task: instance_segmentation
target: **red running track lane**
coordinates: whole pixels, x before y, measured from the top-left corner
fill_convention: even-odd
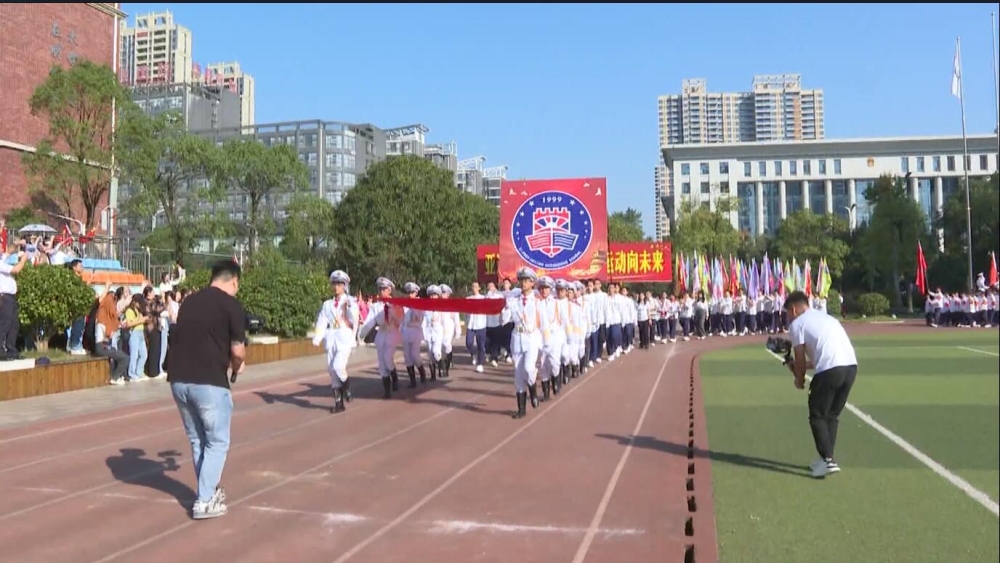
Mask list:
[[[652,439],[686,446],[691,353],[707,343],[687,343],[634,352],[594,369],[519,421],[509,418],[515,404],[509,365],[480,375],[457,365],[449,378],[408,391],[405,380],[392,401],[382,401],[380,383],[368,373],[357,380],[355,399],[344,414],[328,414],[330,398],[322,393],[293,404],[277,401],[267,405],[254,392],[238,396],[232,446],[224,478],[231,513],[215,521],[193,522],[186,516],[194,485],[188,447],[175,412],[135,415],[124,425],[72,425],[59,432],[17,442],[17,460],[0,462],[0,536],[5,558],[21,563],[133,561],[347,562],[496,561],[683,561],[686,536],[685,450],[651,447]],[[300,393],[302,383],[270,383],[270,393]],[[111,419],[136,408],[96,415],[92,420]]]

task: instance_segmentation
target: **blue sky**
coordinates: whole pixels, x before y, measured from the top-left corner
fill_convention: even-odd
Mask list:
[[[192,29],[195,60],[202,63],[237,60],[255,77],[257,123],[313,119],[371,122],[384,128],[420,122],[430,127],[429,142],[457,142],[460,157],[487,156],[487,165],[508,164],[510,178],[607,176],[609,210],[634,207],[643,212],[647,232],[652,232],[653,170],[657,160],[657,95],[678,93],[683,78],[706,78],[712,91],[746,91],[754,74],[800,72],[805,87],[825,89],[827,138],[961,134],[959,101],[949,94],[956,35],[962,37],[968,132],[991,133],[996,122],[990,20],[991,4],[821,5],[516,5],[367,5],[126,3],[123,8],[129,15],[169,9],[180,24]]]

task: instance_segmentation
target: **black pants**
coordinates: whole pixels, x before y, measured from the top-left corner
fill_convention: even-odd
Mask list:
[[[837,436],[839,417],[846,404],[857,373],[857,365],[835,367],[825,371],[814,374],[809,389],[808,407],[810,425],[817,451],[823,459],[833,459]]]
[[[644,349],[649,347],[650,341],[650,329],[651,325],[650,321],[639,321],[638,324],[639,332],[640,348]]]
[[[111,347],[108,342],[96,343],[93,353],[94,357],[105,357],[109,359],[112,373],[111,379],[123,379],[127,373],[129,361],[129,355],[121,351]]]
[[[16,296],[12,294],[0,294],[0,356],[16,356],[17,352],[16,343],[20,327],[19,320],[19,306]]]

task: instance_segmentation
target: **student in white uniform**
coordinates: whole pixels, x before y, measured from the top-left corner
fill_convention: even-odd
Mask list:
[[[575,282],[576,295],[575,300],[580,309],[581,319],[582,334],[579,344],[579,358],[577,375],[581,375],[586,372],[588,368],[590,339],[595,327],[591,319],[590,309],[590,305],[586,298],[587,286],[579,280]]]
[[[379,374],[382,381],[384,392],[384,398],[389,398],[392,391],[398,390],[398,376],[395,365],[395,352],[401,341],[401,327],[405,313],[402,307],[395,305],[391,305],[382,301],[376,301],[370,308],[368,317],[365,323],[358,332],[359,337],[363,340],[371,330],[378,329],[374,341],[377,353]],[[381,277],[376,280],[376,286],[380,299],[390,298],[395,287],[393,282],[387,278]],[[411,388],[416,387],[414,375],[410,373]]]
[[[347,368],[350,355],[356,341],[355,332],[360,316],[359,308],[355,299],[350,296],[347,289],[350,282],[349,276],[341,270],[336,270],[331,273],[329,279],[334,291],[334,297],[324,302],[318,316],[312,341],[315,346],[325,342],[328,370],[331,380],[331,386],[335,404],[330,412],[340,412],[345,410],[344,401],[352,399]]]
[[[424,339],[427,343],[431,377],[432,381],[436,380],[438,374],[443,372],[443,357],[444,317],[451,314],[438,311],[425,311],[423,318],[423,331]],[[441,299],[441,287],[431,284],[426,289],[426,293],[429,299]]]
[[[424,339],[423,330],[425,312],[409,308],[405,308],[402,326],[402,342],[404,361],[412,382],[414,371],[419,372],[421,382],[426,384],[426,373],[421,352],[421,345]],[[417,298],[420,288],[415,282],[407,282],[404,286],[404,292],[410,298]]]
[[[561,383],[566,386],[571,378],[572,368],[577,361],[578,339],[577,333],[580,329],[576,307],[571,298],[575,290],[570,282],[561,279],[556,281],[557,297],[557,304],[560,308],[560,311],[565,313],[564,321],[564,343],[562,347],[560,373]]]
[[[444,331],[442,343],[442,350],[444,358],[443,370],[441,374],[443,378],[449,377],[453,359],[453,341],[461,336],[461,327],[460,316],[456,311],[449,313],[444,313],[443,324]],[[453,294],[453,290],[446,284],[440,285],[442,299],[449,299]]]
[[[534,291],[537,276],[531,268],[522,267],[516,272],[520,288],[512,291],[507,302],[512,314],[514,325],[511,342],[514,370],[514,381],[517,398],[517,411],[512,418],[518,419],[526,416],[526,406],[529,395],[533,409],[539,406],[536,385],[537,369],[536,365],[542,344],[542,338],[540,326],[541,318],[539,303]]]
[[[538,378],[541,382],[543,394],[541,402],[549,401],[550,389],[557,395],[559,390],[562,347],[565,339],[565,319],[554,295],[555,282],[550,276],[540,276],[538,280],[540,323],[541,332],[543,340]]]

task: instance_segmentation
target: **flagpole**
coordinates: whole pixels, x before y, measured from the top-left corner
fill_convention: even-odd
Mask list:
[[[956,40],[956,55],[958,62],[958,79],[962,124],[963,150],[963,165],[965,181],[965,191],[967,223],[967,267],[968,285],[970,292],[974,291],[972,238],[971,233],[971,209],[970,196],[969,157],[965,110],[964,103],[964,73],[961,69],[961,51],[960,36]]]
[[[991,49],[993,57],[993,66],[994,82],[996,119],[997,129],[1000,130],[1000,80],[998,77],[997,50],[993,48],[996,43],[996,19],[995,21],[996,12],[991,12],[991,28],[992,36]]]

